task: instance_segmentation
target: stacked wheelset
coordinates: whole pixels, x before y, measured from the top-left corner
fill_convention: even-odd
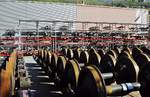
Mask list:
[[[0,97],[6,97],[15,95],[15,69],[14,69],[16,61],[16,52],[14,52],[9,56],[1,57],[2,60],[0,60],[1,64],[0,62],[1,65],[0,66]]]
[[[43,67],[54,81],[56,85],[63,93],[64,94],[68,96],[79,96],[94,97],[92,96],[99,97],[105,97],[108,95],[112,95],[119,96],[124,95],[132,91],[138,90],[140,91],[142,96],[147,97],[145,95],[149,93],[146,90],[149,85],[149,79],[144,79],[145,77],[144,76],[148,77],[148,73],[147,75],[142,75],[146,73],[145,72],[145,71],[149,71],[149,56],[140,49],[136,47],[131,51],[129,48],[126,48],[122,49],[122,51],[118,48],[113,49],[106,52],[105,53],[102,49],[98,50],[95,50],[94,48],[87,50],[83,50],[79,48],[73,49],[67,48],[62,50],[62,52],[58,55],[52,52],[44,50],[39,50],[38,56],[38,60],[37,60]],[[139,56],[141,60],[139,61],[136,60],[136,56]],[[114,82],[119,83],[112,86],[110,85]],[[138,66],[141,62],[143,66]],[[88,83],[92,85],[88,87]],[[112,92],[108,91],[112,89]],[[87,96],[86,93],[90,93]],[[126,88],[126,90],[122,89]],[[86,90],[89,89],[89,91]],[[145,56],[147,57],[142,57]]]

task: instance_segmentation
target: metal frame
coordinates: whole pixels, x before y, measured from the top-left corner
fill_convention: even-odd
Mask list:
[[[136,33],[140,31],[141,31],[142,27],[143,28],[147,29],[147,33],[148,31],[149,25],[147,24],[126,23],[117,23],[101,22],[97,22],[81,21],[57,21],[57,20],[55,21],[51,20],[53,21],[49,20],[19,20],[19,26],[20,26],[22,22],[35,22],[36,24],[36,30],[38,37],[39,35],[39,25],[41,22],[45,22],[45,23],[47,22],[52,23],[52,29],[51,31],[55,33],[54,41],[52,41],[52,50],[55,51],[56,51],[57,45],[57,41],[55,37],[57,37],[56,31],[57,32],[55,27],[57,24],[58,23],[67,23],[69,25],[79,24],[81,28],[79,29],[74,30],[76,31],[80,30],[82,32],[89,32],[89,25],[93,24],[92,25],[94,28],[94,26],[99,28],[99,31],[97,32],[101,33],[106,32],[106,33],[110,33],[111,36],[111,33],[115,33],[119,31],[120,32],[128,34],[130,34],[130,32]],[[40,48],[40,45],[38,45],[38,48]]]

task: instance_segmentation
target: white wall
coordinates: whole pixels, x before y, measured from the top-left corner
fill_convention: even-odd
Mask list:
[[[137,9],[135,20],[136,23],[143,24],[148,24],[148,10],[142,9]]]

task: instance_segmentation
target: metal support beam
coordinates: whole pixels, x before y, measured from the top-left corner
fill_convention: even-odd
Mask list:
[[[56,38],[57,40],[56,28],[55,29],[56,25],[56,22],[53,22],[52,25],[52,32],[54,32],[54,40],[52,40],[52,48],[53,52],[56,52],[57,45],[57,41]]]
[[[40,45],[39,34],[39,21],[36,21],[36,32],[38,36],[38,49],[40,49]]]

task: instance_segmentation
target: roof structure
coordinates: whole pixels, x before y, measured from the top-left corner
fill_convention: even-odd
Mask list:
[[[137,20],[147,21],[146,16],[147,13],[144,13],[144,12],[148,12],[143,9],[138,10],[140,9],[122,8],[106,7],[102,6],[102,7],[97,6],[83,5],[68,4],[60,3],[53,3],[43,2],[17,1],[13,0],[15,1],[13,2],[0,2],[0,32],[3,32],[8,29],[16,29],[18,28],[19,20],[41,20],[56,21],[54,20],[63,21],[80,21],[99,22],[119,23],[136,23],[136,19]],[[36,24],[33,22],[23,22],[20,27],[23,29],[36,29]],[[46,22],[48,23],[41,23],[40,22],[39,27],[51,26],[53,24]],[[143,16],[145,17],[144,20],[140,18],[141,10],[143,10]],[[58,28],[59,27],[65,24],[58,24]]]
[[[16,29],[18,25],[20,19],[21,20],[59,20],[68,21],[72,21],[76,19],[76,6],[75,6],[72,4],[68,4],[52,3],[34,2],[21,2],[17,1],[19,2],[0,2],[0,30],[2,31],[6,29]],[[35,23],[22,23],[21,26],[21,28],[28,29],[35,29],[36,26]],[[40,23],[39,26],[42,27],[47,26],[45,25],[50,25],[52,24],[44,23]]]

